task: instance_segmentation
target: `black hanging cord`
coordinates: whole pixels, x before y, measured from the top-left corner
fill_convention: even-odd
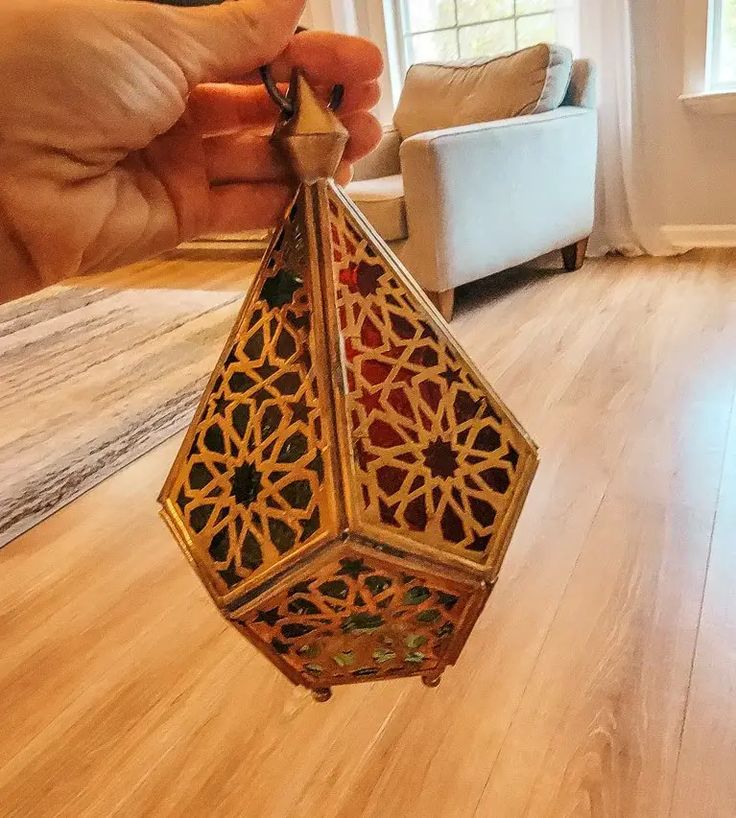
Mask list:
[[[263,83],[270,97],[281,110],[288,116],[292,116],[294,112],[294,107],[292,101],[285,95],[281,92],[273,78],[269,66],[261,66],[259,71]],[[329,103],[330,110],[337,111],[343,102],[345,89],[343,84],[338,84],[333,87]],[[296,29],[296,34],[309,30],[301,26]]]

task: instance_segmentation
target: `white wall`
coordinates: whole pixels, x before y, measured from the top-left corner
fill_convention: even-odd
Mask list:
[[[690,109],[677,98],[683,93],[686,29],[685,0],[640,0],[632,3],[634,45],[636,57],[636,67],[641,93],[639,100],[642,126],[640,137],[646,143],[649,171],[643,180],[651,192],[653,205],[657,208],[660,224],[671,225],[736,225],[736,115],[710,115]]]

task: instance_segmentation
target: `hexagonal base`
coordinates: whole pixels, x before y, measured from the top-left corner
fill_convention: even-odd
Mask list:
[[[232,616],[239,630],[277,665],[290,679],[311,689],[325,689],[334,685],[420,675],[428,679],[438,679],[447,664],[454,663],[490,591],[482,580],[392,549],[389,554],[379,546],[351,540],[328,545],[317,559],[304,559],[271,589],[267,588]]]

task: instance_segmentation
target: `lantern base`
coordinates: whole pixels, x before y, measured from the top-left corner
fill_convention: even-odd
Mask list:
[[[422,676],[422,681],[425,686],[431,688],[435,688],[439,686],[441,682],[442,678],[442,674],[435,675],[431,675],[427,674]]]
[[[326,702],[330,700],[332,696],[332,690],[329,686],[324,688],[317,688],[312,691],[312,695],[315,701],[322,703]]]

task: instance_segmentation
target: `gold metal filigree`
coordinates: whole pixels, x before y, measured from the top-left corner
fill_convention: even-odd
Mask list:
[[[335,684],[418,675],[434,687],[446,665],[454,663],[495,581],[537,465],[536,447],[469,359],[423,292],[330,177],[338,166],[347,135],[334,114],[319,103],[306,82],[298,75],[292,83],[293,114],[278,125],[274,135],[303,182],[270,246],[208,386],[161,495],[164,517],[222,613],[293,681],[309,687],[324,701]]]

